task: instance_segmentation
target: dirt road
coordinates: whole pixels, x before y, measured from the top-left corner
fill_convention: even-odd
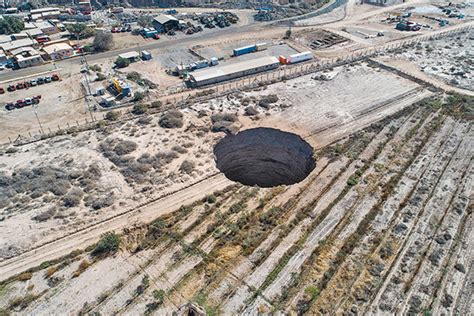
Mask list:
[[[6,260],[0,263],[0,280],[4,280],[21,272],[36,266],[45,261],[51,260],[65,255],[76,249],[82,249],[96,242],[101,235],[107,231],[119,231],[133,223],[144,222],[148,222],[164,214],[169,213],[174,211],[184,204],[189,204],[206,196],[217,190],[222,189],[233,183],[222,174],[218,174],[211,177],[189,187],[159,199],[141,208],[127,211],[117,216],[92,225],[89,227],[24,253],[19,256]]]

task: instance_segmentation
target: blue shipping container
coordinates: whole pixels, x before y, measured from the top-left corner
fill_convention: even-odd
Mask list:
[[[158,34],[158,31],[154,30],[153,31],[149,31],[144,33],[144,37],[146,38],[150,38],[154,36],[156,34]]]
[[[257,49],[256,45],[250,45],[252,46],[248,46],[239,48],[233,50],[233,56],[238,56],[246,54],[257,51]]]

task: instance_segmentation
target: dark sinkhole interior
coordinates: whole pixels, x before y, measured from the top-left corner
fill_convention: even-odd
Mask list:
[[[245,185],[264,187],[272,187],[280,185],[288,185],[297,183],[305,179],[315,167],[316,165],[313,155],[313,148],[298,135],[270,128],[256,128],[243,131],[235,135],[229,135],[222,139],[214,148],[214,153],[218,169],[225,174],[227,178]]]

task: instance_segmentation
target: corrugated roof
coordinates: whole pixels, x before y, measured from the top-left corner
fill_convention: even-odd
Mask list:
[[[279,64],[279,60],[273,56],[266,56],[250,60],[238,62],[227,65],[219,66],[196,71],[192,73],[192,76],[196,82],[207,80],[214,78],[228,75],[236,73],[253,69],[259,67],[276,64]]]
[[[31,55],[39,55],[39,53],[33,48],[28,46],[26,47],[22,47],[11,51],[11,54],[14,55],[22,54],[26,52],[30,54]]]
[[[165,24],[166,22],[173,21],[179,21],[176,18],[170,15],[163,14],[154,18],[154,22],[155,21],[161,24]]]
[[[13,50],[17,48],[28,46],[30,46],[36,43],[35,41],[30,39],[31,38],[23,38],[25,39],[21,39],[13,41],[0,44],[0,46],[4,51],[8,51]]]
[[[49,7],[45,8],[35,9],[30,10],[30,14],[36,14],[46,12],[54,11],[58,11],[60,9],[57,7]]]

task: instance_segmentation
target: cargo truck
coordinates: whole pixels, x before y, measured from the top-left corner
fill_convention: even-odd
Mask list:
[[[309,51],[291,55],[287,58],[287,62],[288,64],[292,64],[301,62],[305,61],[310,60],[313,58],[313,54]]]
[[[250,53],[257,51],[257,46],[255,45],[248,45],[250,46],[240,47],[242,48],[237,48],[233,50],[233,55],[234,57],[239,56]]]
[[[261,51],[266,50],[269,46],[269,44],[267,43],[257,43],[256,45],[256,49],[257,51]]]

